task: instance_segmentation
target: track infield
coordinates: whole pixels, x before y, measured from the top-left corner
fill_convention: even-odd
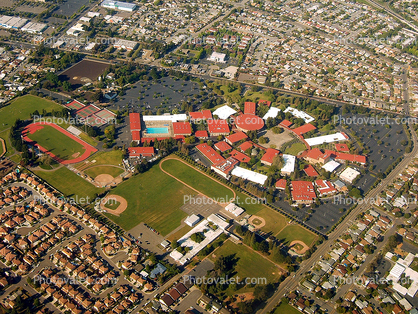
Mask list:
[[[93,153],[97,151],[97,149],[83,141],[64,129],[53,123],[41,122],[28,125],[23,131],[22,134],[24,140],[29,143],[36,146],[40,150],[50,156],[58,162],[65,165],[68,164],[72,164],[80,162],[88,158]]]

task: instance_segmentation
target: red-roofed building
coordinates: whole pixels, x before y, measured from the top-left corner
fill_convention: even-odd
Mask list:
[[[226,120],[222,120],[218,119],[219,120],[210,119],[206,122],[208,123],[208,128],[210,136],[228,135],[230,131],[230,129],[228,125]]]
[[[244,113],[247,114],[251,114],[255,115],[256,113],[256,104],[253,102],[245,102],[244,105]]]
[[[225,178],[228,179],[230,178],[230,174],[234,168],[238,165],[239,161],[232,157],[229,157],[229,158],[211,166],[211,168],[212,170],[220,175]]]
[[[191,126],[189,122],[173,122],[173,129],[174,135],[178,135],[189,136],[193,133],[192,132]]]
[[[233,148],[230,145],[224,141],[220,141],[222,142],[219,142],[215,144],[214,145],[215,148],[222,152],[228,151],[229,150]]]
[[[210,146],[206,143],[203,143],[196,146],[196,148],[213,164],[217,164],[225,160],[223,157]]]
[[[276,189],[283,190],[287,189],[286,188],[287,182],[285,179],[280,179],[276,182],[275,187],[276,185]]]
[[[257,116],[252,114],[242,114],[235,118],[235,124],[238,129],[242,131],[247,132],[255,130],[261,130],[264,126],[264,120]]]
[[[312,165],[307,165],[306,167],[305,165],[304,171],[306,174],[307,175],[311,177],[314,177],[319,175],[318,173]]]
[[[140,113],[131,113],[129,114],[130,128],[131,132],[134,131],[141,131],[141,126]]]
[[[328,162],[330,159],[330,154],[324,153],[318,148],[314,148],[314,149],[309,150],[304,158],[306,160],[310,163],[314,164],[321,163],[323,164]]]
[[[269,107],[270,107],[272,102],[267,100],[262,100],[260,99],[258,103],[258,105],[265,105]]]
[[[250,161],[251,158],[243,153],[240,152],[234,149],[234,150],[230,152],[230,155],[241,162],[242,162],[246,163]]]
[[[293,129],[293,132],[298,135],[302,135],[311,131],[316,130],[316,127],[309,123],[304,125],[303,125],[297,128]]]
[[[286,120],[281,121],[280,125],[285,127],[289,128],[293,123],[288,120],[284,119]]]
[[[151,157],[155,155],[155,152],[154,147],[130,147],[128,148],[129,156],[130,158],[137,157]]]
[[[261,159],[261,163],[262,163],[266,165],[271,166],[275,157],[280,153],[278,150],[272,148],[268,148],[265,153]]]
[[[320,197],[336,193],[337,191],[331,182],[324,180],[315,180],[315,184],[319,193],[319,195]]]
[[[313,183],[308,181],[292,181],[291,184],[292,188],[291,195],[292,193],[292,198],[296,203],[301,204],[309,204],[313,203],[316,198],[316,195]]]
[[[135,141],[139,143],[141,140],[141,135],[140,131],[133,131],[131,132],[132,140],[133,141]]]
[[[226,142],[227,142],[232,145],[239,142],[240,141],[248,138],[246,134],[244,132],[240,131],[238,132],[237,132],[228,136],[225,138]]]
[[[208,137],[208,132],[205,130],[201,130],[203,131],[196,131],[195,133],[195,137],[199,139],[208,139],[209,135]]]
[[[189,114],[191,122],[195,122],[201,120],[213,119],[212,118],[212,114],[210,110],[201,110],[203,111],[195,112],[189,112]]]
[[[347,144],[340,144],[336,143],[335,146],[336,151],[344,152],[349,153],[350,150],[349,149]]]
[[[332,157],[337,161],[344,162],[346,161],[358,163],[362,165],[365,165],[366,163],[366,158],[365,156],[350,154],[341,152],[337,152],[329,150],[325,150],[325,153],[329,154]]]
[[[239,146],[239,148],[242,152],[246,152],[245,151],[252,148],[253,146],[252,142],[251,141],[247,141],[243,143]]]

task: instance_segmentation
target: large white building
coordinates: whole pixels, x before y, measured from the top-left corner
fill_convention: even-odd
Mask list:
[[[213,52],[209,58],[207,59],[210,61],[222,63],[223,63],[227,62],[225,60],[226,54],[223,53]]]
[[[344,181],[348,182],[351,184],[361,173],[353,168],[347,167],[340,175],[340,179]]]
[[[104,0],[101,4],[101,6],[106,8],[119,10],[132,12],[133,11],[135,10],[137,4],[118,1]]]

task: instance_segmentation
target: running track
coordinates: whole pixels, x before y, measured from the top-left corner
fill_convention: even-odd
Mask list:
[[[86,159],[93,153],[97,151],[97,149],[82,140],[66,130],[55,124],[47,122],[36,122],[38,123],[33,123],[27,126],[22,132],[22,136],[25,141],[37,147],[41,151],[47,154],[60,163],[65,165],[70,164],[74,164],[82,161]],[[30,139],[27,134],[32,134],[39,130],[43,128],[43,125],[48,125],[54,128],[80,144],[83,146],[84,152],[81,156],[75,158],[70,160],[66,160],[62,159]]]

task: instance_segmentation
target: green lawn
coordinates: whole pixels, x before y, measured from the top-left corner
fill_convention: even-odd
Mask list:
[[[87,173],[86,174],[93,178],[94,178],[101,174],[108,174],[114,177],[116,177],[123,173],[125,171],[121,169],[116,167],[110,166],[98,166],[96,167],[89,168],[83,172]]]
[[[0,139],[0,157],[2,155],[4,151],[3,148],[3,143]]]
[[[167,237],[167,240],[171,242],[176,239],[177,240],[178,240],[193,228],[186,224],[184,226],[175,232],[174,232]]]
[[[42,129],[37,130],[34,134],[28,134],[29,138],[61,159],[68,160],[75,158],[73,155],[79,152],[79,156],[83,154],[85,150],[82,145],[66,135],[49,125],[44,125]]]
[[[112,194],[118,195],[124,197],[128,203],[127,209],[119,216],[115,216],[110,214],[105,214],[112,220],[126,230],[130,230],[141,222],[144,222],[158,231],[164,236],[168,234],[180,225],[182,220],[188,215],[179,208],[184,204],[184,195],[195,195],[196,193],[173,178],[167,175],[160,170],[158,165],[154,165],[151,169],[144,173],[137,175],[122,183],[112,190]]]
[[[287,218],[275,211],[269,208],[265,207],[263,209],[256,213],[256,216],[260,216],[260,217],[264,218],[266,225],[260,229],[262,230],[273,235],[276,234],[286,227],[287,222]]]
[[[217,257],[222,256],[234,255],[238,260],[235,267],[236,274],[233,276],[238,276],[242,279],[247,278],[266,278],[268,284],[276,282],[280,276],[280,269],[271,262],[242,244],[236,244],[230,241],[226,241],[223,245],[208,257],[213,261],[215,261]],[[212,255],[215,254],[215,257]]]
[[[31,114],[36,110],[41,113],[44,109],[48,112],[55,110],[61,110],[63,107],[56,103],[55,102],[31,95],[26,95],[16,99],[11,102],[11,104],[0,109],[0,131],[10,128],[18,118],[24,120],[29,119]]]
[[[88,159],[89,163],[89,167],[93,165],[95,166],[100,165],[112,165],[119,166],[122,164],[123,152],[120,150],[111,150],[113,151],[103,152],[99,152],[95,154]],[[86,165],[86,161],[81,163],[77,164],[76,168],[79,169],[84,167],[85,169]]]
[[[93,138],[89,136],[85,133],[81,133],[79,136],[82,140],[95,147],[96,146],[98,145],[98,141]]]
[[[201,173],[197,171],[193,168],[185,164],[178,160],[170,159],[162,162],[162,167],[163,169],[173,175],[180,180],[191,186],[205,195],[218,201],[224,203],[234,198],[234,193],[228,188]]]
[[[275,310],[273,313],[274,314],[299,314],[302,313],[295,308],[290,305],[285,303],[281,303]]]
[[[113,200],[108,200],[105,205],[105,207],[112,210],[116,210],[119,207],[120,203],[120,202]]]
[[[93,185],[73,172],[69,170],[66,167],[62,167],[54,171],[35,171],[36,176],[37,175],[63,193],[68,197],[80,200],[80,198],[84,198],[89,197],[90,201],[94,199],[96,193],[100,193],[105,190],[101,188],[97,188]]]
[[[317,236],[313,233],[307,230],[301,226],[299,225],[293,224],[295,225],[290,225],[286,226],[283,230],[276,235],[276,238],[280,240],[284,240],[285,244],[290,244],[293,240],[298,240],[303,242],[310,247],[317,238]]]
[[[6,151],[7,151],[5,155],[6,157],[11,155],[14,154],[15,150],[12,146],[10,140],[10,130],[7,130],[0,132],[0,137],[4,139],[5,141],[6,147]]]
[[[298,155],[298,153],[303,151],[307,149],[306,148],[304,144],[300,142],[293,143],[290,147],[286,148],[285,153],[288,154],[296,156]]]

